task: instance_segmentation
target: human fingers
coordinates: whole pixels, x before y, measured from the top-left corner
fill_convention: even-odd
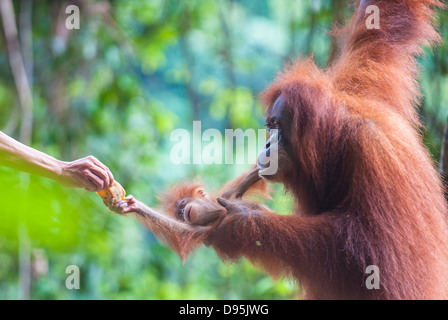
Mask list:
[[[96,165],[101,168],[108,177],[108,181],[107,186],[110,186],[114,181],[114,177],[112,173],[109,168],[100,161],[95,157],[93,156],[86,157]]]
[[[103,181],[104,187],[104,188],[108,187],[111,183],[110,178],[106,171],[102,168],[95,165],[87,169],[89,170]]]
[[[99,191],[97,186],[92,182],[88,179],[79,179],[80,181],[76,184],[88,191],[93,192]]]
[[[89,190],[91,191],[95,191],[97,192],[103,190],[106,186],[103,180],[98,177],[98,176],[94,174],[89,170],[83,170],[83,172],[82,172],[86,179],[88,181],[95,186],[95,190]]]

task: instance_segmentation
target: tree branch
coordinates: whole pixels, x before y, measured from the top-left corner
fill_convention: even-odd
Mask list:
[[[21,107],[22,113],[22,118],[20,130],[20,139],[23,143],[28,144],[31,142],[33,114],[33,104],[32,95],[24,65],[19,42],[14,9],[11,0],[0,0],[0,14],[1,14],[8,52],[9,60]]]

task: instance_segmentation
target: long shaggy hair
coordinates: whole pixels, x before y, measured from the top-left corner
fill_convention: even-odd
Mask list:
[[[343,46],[338,58],[325,70],[319,69],[311,58],[298,61],[287,67],[263,93],[261,98],[268,111],[280,95],[284,99],[291,122],[292,163],[280,180],[296,199],[295,216],[250,215],[229,218],[222,223],[214,241],[214,247],[223,258],[234,259],[244,256],[276,275],[281,274],[292,275],[302,283],[308,298],[440,299],[448,297],[448,257],[447,210],[440,178],[420,136],[421,127],[416,110],[420,96],[417,80],[419,67],[415,59],[423,53],[422,46],[438,44],[441,40],[434,28],[434,7],[444,7],[441,2],[434,0],[390,0],[386,1],[365,1],[346,27],[337,33],[343,36]],[[365,6],[372,3],[380,9],[380,29],[367,30],[365,23]],[[380,290],[370,290],[365,287],[366,269],[370,265],[376,265],[380,271]],[[257,247],[253,245],[256,240],[263,245]]]

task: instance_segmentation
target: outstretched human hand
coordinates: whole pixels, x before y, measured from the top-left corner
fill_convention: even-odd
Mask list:
[[[78,188],[83,188],[89,191],[99,191],[109,186],[114,182],[114,178],[110,170],[96,158],[92,156],[88,156],[71,162],[61,162],[61,172],[58,180],[63,185],[67,187]]]
[[[49,178],[58,182],[67,187],[79,188],[83,188],[89,191],[99,191],[111,185],[114,181],[114,177],[108,168],[93,156],[90,156],[69,162],[61,161],[45,153],[25,145],[8,136],[0,131],[0,166],[5,166]]]

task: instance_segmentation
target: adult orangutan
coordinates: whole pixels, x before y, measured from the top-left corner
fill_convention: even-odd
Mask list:
[[[447,298],[448,290],[446,205],[439,177],[419,135],[420,125],[415,107],[420,96],[417,82],[418,70],[416,59],[422,52],[421,46],[437,43],[440,39],[433,26],[434,18],[433,7],[443,7],[439,1],[403,0],[361,1],[358,10],[347,27],[340,33],[346,35],[339,58],[325,70],[319,70],[311,60],[299,61],[286,69],[261,95],[267,109],[266,118],[267,127],[279,129],[279,172],[274,176],[265,178],[281,182],[294,194],[296,201],[295,215],[289,216],[266,217],[262,215],[248,215],[235,212],[231,219],[225,220],[215,230],[211,243],[222,257],[234,259],[244,256],[276,274],[285,273],[293,276],[301,282],[308,298],[358,298],[413,299]],[[378,266],[380,273],[380,289],[367,289],[365,285],[365,270],[370,265]],[[380,29],[367,29],[366,24],[366,7],[373,4],[380,9]],[[254,241],[260,241],[262,246],[255,246]],[[263,176],[263,165],[259,172]]]
[[[301,60],[286,68],[261,96],[266,108],[266,124],[269,129],[278,129],[277,143],[270,139],[259,157],[260,175],[269,180],[283,183],[296,199],[293,215],[268,214],[218,199],[228,212],[205,241],[224,259],[237,260],[242,256],[276,276],[291,276],[299,281],[308,299],[436,299],[448,297],[448,237],[446,216],[447,210],[440,179],[422,142],[416,109],[420,95],[417,82],[418,70],[417,57],[422,54],[422,46],[438,43],[440,39],[434,28],[434,8],[444,6],[438,0],[405,0],[362,1],[349,24],[339,33],[344,38],[340,56],[326,70],[319,70],[311,59]],[[265,176],[266,166],[264,160],[275,144],[279,151],[278,170],[275,175]],[[366,7],[375,4],[380,11],[380,29],[366,28]],[[380,273],[380,289],[368,289],[366,285],[366,268],[371,265],[377,266]]]

